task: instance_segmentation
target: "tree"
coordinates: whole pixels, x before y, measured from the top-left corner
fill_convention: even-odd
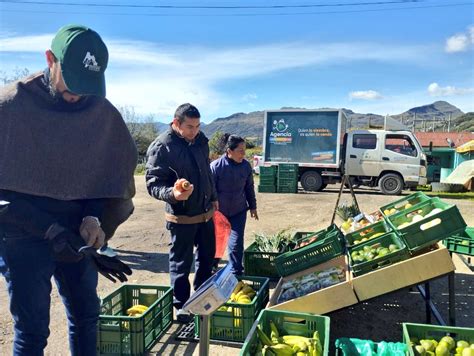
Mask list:
[[[212,136],[210,140],[209,141],[209,146],[211,157],[218,156],[223,154],[223,148],[221,142],[222,132],[220,131],[216,131]]]
[[[157,128],[153,115],[144,116],[137,114],[133,106],[118,106],[117,108],[120,112],[136,144],[140,160],[144,160],[147,150],[150,145],[158,135],[159,131]]]

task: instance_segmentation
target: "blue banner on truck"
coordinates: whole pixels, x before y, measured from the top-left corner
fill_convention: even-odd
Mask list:
[[[339,143],[338,138],[338,129],[339,111],[294,111],[290,112],[280,111],[271,112],[267,112],[265,150],[265,162],[293,162],[315,164],[336,164],[338,147]]]

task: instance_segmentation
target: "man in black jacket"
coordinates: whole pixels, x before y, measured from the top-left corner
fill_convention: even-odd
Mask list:
[[[166,202],[166,214],[167,228],[171,234],[171,247],[169,261],[171,284],[174,290],[174,305],[177,310],[177,320],[183,322],[190,321],[190,315],[182,309],[190,294],[189,274],[192,266],[194,245],[196,249],[196,270],[193,287],[197,289],[203,282],[211,276],[213,259],[215,254],[215,243],[214,226],[212,218],[214,211],[218,209],[217,195],[215,190],[209,165],[209,151],[208,140],[200,130],[200,114],[196,107],[190,104],[183,104],[177,108],[173,121],[168,130],[157,138],[150,146],[147,153],[148,158],[146,174],[146,183],[148,192],[152,197]],[[191,183],[190,189],[184,190],[179,187],[185,179]]]

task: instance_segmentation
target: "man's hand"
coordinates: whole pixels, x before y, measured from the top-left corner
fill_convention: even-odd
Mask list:
[[[253,218],[256,220],[259,220],[258,214],[256,209],[252,209],[254,210],[250,210],[251,216]]]
[[[176,200],[180,201],[184,201],[188,199],[192,193],[194,188],[193,184],[190,185],[188,190],[182,190],[179,188],[183,182],[187,180],[182,178],[176,181],[173,188],[173,194]]]
[[[105,232],[101,229],[100,224],[97,218],[90,216],[86,216],[83,220],[79,230],[81,236],[84,240],[86,242],[87,246],[91,246],[97,249],[103,246],[105,241]]]
[[[219,203],[218,201],[214,201],[213,200],[212,205],[215,211],[218,211],[219,209]]]

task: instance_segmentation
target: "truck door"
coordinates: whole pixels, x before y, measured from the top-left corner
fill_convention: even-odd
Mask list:
[[[381,162],[382,170],[387,170],[399,172],[403,177],[405,182],[418,182],[420,173],[420,153],[418,150],[411,137],[405,134],[390,133],[385,135],[384,146],[381,155]]]
[[[377,139],[377,135],[373,133],[353,133],[349,134],[348,146],[346,149],[346,174],[353,176],[378,176],[380,171],[380,158],[379,147],[380,145]]]

